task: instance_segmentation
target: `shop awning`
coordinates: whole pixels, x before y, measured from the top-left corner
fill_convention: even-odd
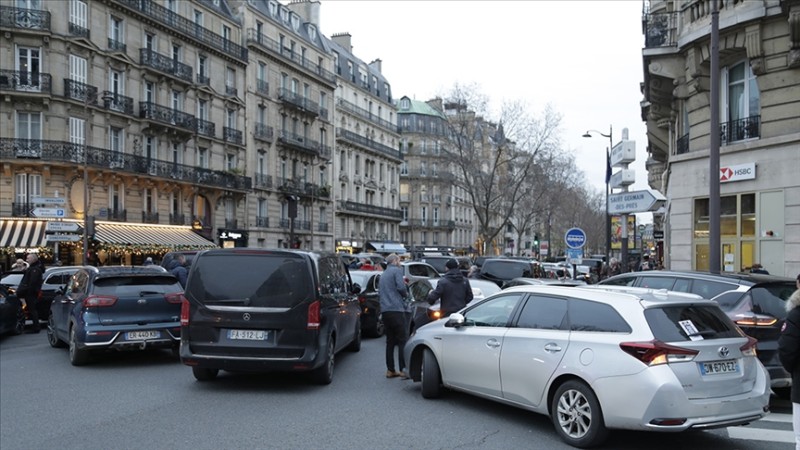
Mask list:
[[[103,244],[108,244],[124,246],[157,246],[172,247],[177,249],[194,248],[213,248],[218,246],[196,233],[188,226],[176,226],[152,224],[139,224],[108,222],[96,222],[95,240]]]
[[[367,250],[371,250],[375,251],[379,253],[393,253],[402,254],[406,253],[406,249],[402,243],[394,242],[368,242],[366,245]]]
[[[18,251],[23,252],[27,249],[33,249],[46,245],[45,240],[45,236],[46,220],[8,219],[0,219],[0,248],[13,248]]]

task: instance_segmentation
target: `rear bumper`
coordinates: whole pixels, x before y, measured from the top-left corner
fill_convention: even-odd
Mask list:
[[[193,367],[231,371],[248,372],[266,372],[270,371],[293,372],[310,371],[324,364],[324,353],[314,349],[307,349],[300,357],[263,357],[241,356],[207,354],[192,352],[188,344],[182,342],[180,346],[180,357],[182,364]]]
[[[105,327],[88,328],[78,333],[78,348],[91,350],[98,349],[129,350],[149,348],[171,348],[177,346],[180,342],[180,323],[174,323],[169,326],[153,327],[129,326],[110,330]],[[142,339],[134,338],[129,338],[128,332],[140,332],[143,331],[155,331],[159,333],[159,337]]]

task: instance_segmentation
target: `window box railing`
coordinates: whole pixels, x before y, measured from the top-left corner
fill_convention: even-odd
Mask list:
[[[21,92],[46,93],[51,94],[51,75],[48,73],[42,73],[22,71],[0,70],[0,90],[9,90]]]
[[[256,216],[255,220],[256,220],[255,226],[257,227],[268,228],[269,226],[269,217],[263,216]]]
[[[33,216],[31,212],[36,206],[32,203],[28,203],[24,202],[20,203],[16,202],[12,202],[12,211],[11,215],[14,217],[31,217]]]
[[[320,114],[320,106],[315,102],[306,98],[301,95],[286,88],[280,88],[278,98],[288,105],[296,108],[304,112],[316,116]]]
[[[201,135],[209,137],[215,137],[215,124],[209,121],[201,119],[196,119],[196,132]]]
[[[256,93],[268,97],[269,95],[269,84],[267,81],[263,80],[257,80],[256,85]]]
[[[228,85],[225,86],[225,91],[227,96],[232,96],[234,97],[238,95],[238,90],[236,87]]]
[[[398,127],[397,125],[385,120],[363,108],[343,99],[337,99],[337,104],[339,108],[360,117],[384,128],[394,133],[398,132]]]
[[[159,223],[159,213],[155,212],[147,212],[143,211],[142,214],[142,223]]]
[[[281,228],[290,228],[291,223],[291,219],[285,218],[281,218],[279,222],[280,229]]]
[[[401,160],[403,160],[403,156],[399,149],[397,149],[381,144],[362,136],[354,132],[340,128],[336,128],[336,134],[337,138],[340,138],[351,143],[356,144],[367,149]]]
[[[20,8],[4,6],[0,6],[0,27],[16,28],[23,29],[49,31],[51,24],[51,17],[48,11],[34,9]]]
[[[126,44],[122,42],[112,38],[108,38],[108,49],[112,51],[124,53],[126,53],[127,49],[127,48]]]
[[[210,79],[208,76],[201,74],[197,74],[196,79],[197,77],[197,84],[202,85],[206,85],[206,86],[210,85]]]
[[[328,223],[320,222],[322,223],[318,223],[317,231],[322,232],[328,232],[329,230]]]
[[[185,225],[186,223],[186,216],[183,214],[170,214],[169,217],[169,224],[174,225]]]
[[[130,115],[134,115],[134,102],[133,98],[109,91],[104,91],[102,95],[103,106],[106,109],[115,111]]]
[[[230,219],[226,218],[225,221],[225,228],[230,228],[234,229],[238,228],[238,223],[237,219]]]
[[[162,123],[189,130],[195,133],[196,129],[196,120],[194,116],[175,109],[159,105],[152,102],[140,102],[140,117]]]
[[[317,64],[307,59],[303,58],[301,54],[297,53],[292,53],[290,49],[282,48],[279,43],[263,33],[259,34],[257,29],[248,29],[247,38],[248,43],[252,44],[256,44],[282,58],[293,62],[313,74],[315,74],[325,81],[332,84],[336,83],[336,75]]]
[[[729,144],[733,142],[756,138],[760,138],[760,115],[756,115],[720,124],[721,144],[724,145]]]
[[[68,31],[69,35],[77,37],[90,38],[90,30],[82,26],[76,24],[72,22],[68,22]]]
[[[193,71],[191,66],[187,65],[147,48],[140,48],[140,63],[145,66],[149,67],[158,71],[185,81],[189,83],[193,82]]]
[[[84,83],[69,79],[64,79],[64,96],[69,99],[75,100],[83,103],[87,105],[96,105],[98,97],[98,88]]]
[[[110,221],[127,222],[127,211],[124,209],[111,208],[107,208],[105,218],[101,211],[99,215],[100,217]]]
[[[340,209],[350,211],[371,214],[383,216],[395,219],[402,219],[403,215],[402,210],[382,207],[361,203],[349,201],[343,201],[338,205]]]
[[[689,133],[688,133],[678,139],[676,143],[676,154],[683,154],[689,152]]]
[[[254,183],[255,187],[260,188],[272,188],[272,176],[268,174],[260,173],[256,173],[254,176]]]
[[[226,142],[230,142],[239,145],[241,145],[243,141],[243,136],[241,131],[233,128],[227,127],[223,127],[223,138]]]
[[[280,143],[325,159],[330,159],[331,155],[331,150],[330,146],[325,145],[303,136],[298,135],[282,129],[278,138]]]
[[[262,123],[256,123],[254,130],[254,138],[260,140],[270,142],[268,141],[272,141],[274,134],[273,128]]]
[[[668,13],[649,13],[644,15],[643,20],[643,29],[645,36],[645,48],[667,47],[677,45],[677,12],[670,12]]]

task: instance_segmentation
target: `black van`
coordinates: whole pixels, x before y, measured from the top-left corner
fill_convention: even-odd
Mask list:
[[[361,345],[360,307],[357,297],[360,287],[352,282],[342,258],[337,254],[281,249],[230,248],[206,250],[197,254],[189,272],[181,313],[181,337],[180,354],[182,363],[192,367],[195,379],[203,381],[215,378],[219,370],[256,372],[267,371],[308,371],[319,384],[329,384],[333,379],[334,354],[345,348],[359,352]]]

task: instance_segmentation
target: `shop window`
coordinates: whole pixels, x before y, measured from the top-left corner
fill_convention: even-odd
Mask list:
[[[756,237],[756,225],[755,202],[755,194],[746,194],[741,196],[741,228],[740,233],[742,237]]]

